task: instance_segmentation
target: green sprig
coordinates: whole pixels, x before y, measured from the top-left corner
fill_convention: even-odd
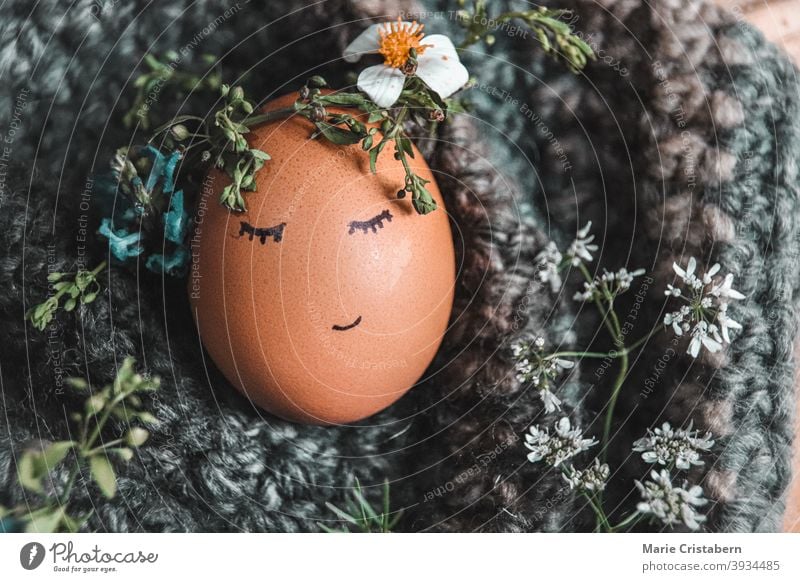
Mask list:
[[[69,418],[75,426],[75,439],[37,444],[27,448],[17,460],[17,476],[19,484],[27,491],[35,495],[40,503],[34,505],[29,498],[26,504],[13,509],[0,508],[0,520],[15,519],[25,524],[25,531],[43,533],[62,531],[74,532],[79,530],[91,516],[91,512],[76,517],[70,514],[69,507],[77,476],[88,473],[102,495],[110,499],[116,495],[117,485],[115,462],[129,462],[134,456],[134,451],[144,445],[150,436],[149,431],[142,426],[157,423],[156,417],[143,408],[142,395],[158,390],[160,382],[158,378],[148,378],[135,372],[133,358],[127,357],[123,362],[113,383],[93,392],[87,381],[81,378],[71,378],[66,381],[72,389],[86,396],[82,409],[71,413]],[[71,464],[65,484],[58,486],[50,476],[55,469],[66,463]],[[117,430],[117,438],[101,439],[112,417],[121,421],[121,430]]]
[[[470,9],[463,9],[458,12],[459,20],[466,33],[465,38],[459,48],[465,48],[480,42],[490,45],[494,44],[497,27],[515,20],[521,21],[535,36],[545,53],[552,55],[566,63],[573,72],[580,72],[590,60],[596,58],[592,49],[578,34],[574,33],[569,23],[564,20],[572,15],[571,10],[553,9],[540,6],[529,10],[504,12],[496,15],[490,14],[487,0],[473,0]]]
[[[384,481],[381,507],[375,508],[366,498],[358,479],[355,479],[355,487],[351,489],[344,510],[329,502],[325,506],[336,515],[337,521],[343,522],[340,528],[332,528],[324,524],[317,524],[322,530],[329,533],[342,532],[347,533],[351,532],[372,533],[391,533],[402,516],[402,510],[394,511],[390,510],[390,486],[388,481]]]
[[[92,270],[79,270],[73,277],[69,273],[55,272],[48,275],[48,282],[52,284],[55,293],[45,301],[33,307],[26,312],[26,317],[38,331],[43,331],[53,319],[60,305],[61,298],[66,297],[63,307],[64,311],[69,312],[73,311],[78,304],[84,305],[92,303],[96,298],[100,290],[100,286],[97,280],[99,274],[108,264],[104,261]]]

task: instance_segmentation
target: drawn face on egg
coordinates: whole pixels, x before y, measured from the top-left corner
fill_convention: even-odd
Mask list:
[[[228,380],[257,406],[288,420],[319,424],[349,423],[368,417],[392,404],[421,378],[440,346],[451,313],[455,275],[455,257],[447,214],[432,175],[417,151],[413,164],[417,173],[431,180],[430,189],[440,209],[426,216],[417,215],[409,200],[398,200],[395,193],[404,180],[403,167],[388,154],[379,158],[377,175],[370,174],[368,156],[357,146],[342,147],[309,138],[310,125],[300,118],[259,127],[250,142],[273,156],[257,177],[257,192],[247,194],[248,212],[234,215],[215,202],[228,179],[215,171],[206,180],[194,240],[189,292],[203,346]]]

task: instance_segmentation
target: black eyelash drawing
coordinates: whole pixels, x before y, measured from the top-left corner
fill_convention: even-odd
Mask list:
[[[240,237],[245,234],[249,234],[249,240],[252,241],[254,236],[259,238],[262,245],[266,243],[268,237],[272,237],[275,243],[280,243],[282,239],[283,233],[286,223],[282,223],[278,225],[266,228],[256,228],[244,221],[240,221],[240,230],[239,235]]]
[[[348,234],[353,235],[357,230],[361,230],[366,235],[371,228],[373,233],[377,233],[377,228],[384,228],[383,221],[391,222],[393,217],[388,209],[366,221],[351,221],[348,226],[349,226]]]

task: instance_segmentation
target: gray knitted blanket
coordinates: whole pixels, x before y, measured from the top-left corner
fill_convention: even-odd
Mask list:
[[[522,436],[531,423],[548,420],[536,393],[517,382],[505,345],[521,332],[533,332],[561,345],[590,344],[600,323],[590,310],[577,310],[534,283],[534,258],[549,240],[566,241],[589,219],[599,236],[599,267],[646,267],[658,280],[669,281],[672,263],[691,257],[723,264],[747,298],[734,308],[743,329],[727,351],[695,360],[660,336],[637,358],[617,409],[608,506],[621,516],[636,503],[629,484],[647,469],[629,446],[646,428],[665,421],[711,430],[717,439],[713,457],[691,474],[712,502],[706,529],[713,531],[771,531],[779,528],[790,471],[798,268],[798,154],[800,150],[800,101],[795,67],[754,29],[703,0],[566,0],[558,5],[575,10],[574,24],[599,56],[580,76],[545,57],[530,37],[498,33],[496,46],[464,57],[479,84],[466,95],[476,109],[459,117],[423,150],[441,181],[440,186],[463,239],[453,324],[430,374],[399,403],[356,428],[324,428],[292,424],[264,414],[238,395],[204,357],[190,314],[183,282],[114,265],[102,282],[109,292],[38,333],[24,322],[25,310],[46,296],[46,269],[72,270],[78,257],[97,263],[108,250],[93,234],[99,220],[86,177],[106,167],[115,149],[131,140],[120,119],[130,105],[131,81],[145,53],[190,47],[187,60],[206,52],[219,56],[225,79],[235,83],[245,73],[248,93],[265,99],[294,90],[312,73],[343,81],[347,68],[335,57],[368,22],[423,9],[404,1],[242,2],[225,6],[207,0],[148,2],[13,0],[0,6],[0,136],[0,274],[4,286],[0,298],[0,504],[9,506],[26,499],[16,482],[15,458],[29,440],[67,437],[66,412],[79,401],[63,386],[67,376],[83,376],[102,386],[128,353],[164,384],[149,406],[161,420],[150,441],[119,475],[118,496],[102,502],[81,475],[76,503],[95,512],[86,527],[102,531],[317,531],[319,523],[332,517],[324,503],[341,503],[357,477],[369,497],[378,497],[385,478],[391,483],[393,508],[405,510],[398,529],[409,531],[581,531],[593,528],[592,513],[553,472],[527,461]],[[582,363],[559,394],[573,419],[593,431],[612,379],[593,363]],[[634,326],[642,331],[660,323],[664,306],[663,286],[652,285]],[[454,34],[453,3],[425,6],[427,29]]]

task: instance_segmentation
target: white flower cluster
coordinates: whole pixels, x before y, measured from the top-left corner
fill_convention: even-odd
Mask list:
[[[608,464],[602,464],[596,457],[593,464],[584,470],[578,470],[571,466],[564,471],[563,477],[571,489],[576,489],[580,491],[600,492],[604,490],[610,474],[610,470]]]
[[[642,452],[642,459],[648,463],[657,463],[664,466],[674,466],[679,469],[687,470],[693,465],[703,465],[704,463],[700,457],[703,452],[707,452],[715,445],[710,433],[701,436],[698,430],[693,432],[691,422],[687,429],[674,429],[666,421],[662,427],[647,431],[646,436],[634,442],[633,451]]]
[[[605,270],[601,276],[597,277],[590,283],[584,281],[584,290],[575,294],[573,298],[577,301],[586,301],[604,297],[607,292],[612,298],[630,289],[632,283],[635,277],[641,276],[645,274],[645,269],[637,269],[633,271],[629,271],[624,267],[615,272],[610,272]]]
[[[597,444],[594,438],[585,439],[580,427],[572,427],[570,421],[567,417],[562,417],[555,426],[555,430],[552,435],[548,428],[542,428],[537,425],[531,427],[525,437],[525,446],[531,451],[528,455],[528,460],[533,463],[541,461],[552,467],[557,467],[569,459]]]
[[[551,390],[551,383],[565,371],[574,368],[574,362],[561,358],[550,356],[544,354],[544,340],[540,336],[532,340],[521,340],[512,345],[512,354],[516,361],[515,365],[516,377],[522,384],[532,384],[538,391],[545,408],[548,413],[560,410],[561,402]]]
[[[697,262],[693,256],[689,261],[685,270],[674,262],[673,269],[683,282],[686,290],[668,284],[665,295],[681,299],[687,303],[679,309],[666,314],[664,318],[664,324],[671,327],[678,337],[689,332],[692,338],[687,351],[691,356],[697,358],[702,347],[713,353],[720,351],[725,343],[730,343],[730,330],[742,329],[742,325],[727,316],[730,301],[745,299],[744,295],[732,288],[733,274],[727,274],[721,282],[714,278],[720,269],[720,264],[714,264],[704,275],[695,274]]]
[[[571,243],[567,251],[567,255],[572,265],[577,267],[583,262],[591,262],[593,259],[592,252],[596,252],[599,248],[597,244],[591,244],[595,237],[588,234],[593,223],[590,220],[583,228],[578,231],[576,239]]]
[[[543,283],[549,283],[553,293],[557,293],[560,289],[562,284],[562,280],[559,272],[562,265],[563,257],[555,243],[551,241],[545,247],[536,257],[535,260],[538,266],[538,278]]]
[[[699,486],[688,486],[685,482],[683,486],[673,486],[667,470],[663,469],[659,472],[651,471],[650,479],[642,483],[636,480],[636,485],[640,492],[642,500],[637,506],[637,510],[642,514],[654,516],[666,525],[673,525],[682,523],[692,530],[697,530],[707,518],[697,512],[696,508],[706,504],[707,500],[703,498],[703,489]]]
[[[560,252],[556,244],[551,241],[545,247],[535,258],[538,269],[539,280],[543,283],[549,283],[553,293],[557,293],[562,286],[561,269],[567,265],[578,266],[583,262],[589,262],[593,261],[592,253],[597,251],[599,247],[592,243],[594,236],[588,234],[592,224],[590,220],[583,228],[579,230],[576,237],[569,246],[565,256]]]

